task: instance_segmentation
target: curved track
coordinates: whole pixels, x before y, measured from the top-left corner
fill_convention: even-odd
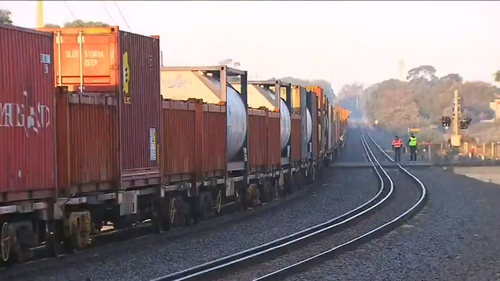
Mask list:
[[[387,172],[373,154],[364,136],[360,132],[360,138],[367,156],[379,178],[381,184],[379,192],[372,198],[360,206],[340,216],[326,222],[273,241],[220,259],[155,279],[155,281],[178,280],[206,280],[220,277],[229,270],[238,273],[225,278],[228,280],[249,280],[249,275],[244,271],[237,271],[238,267],[252,268],[248,266],[256,261],[260,262],[272,255],[278,255],[291,248],[297,249],[301,244],[322,238],[333,230],[337,231],[351,226],[356,222],[389,201],[394,192],[394,182]],[[414,176],[399,165],[400,169],[417,182],[420,188],[420,193],[418,200],[392,220],[339,245],[271,272],[257,278],[254,280],[274,280],[282,278],[297,270],[304,269],[306,265],[310,265],[329,255],[357,246],[362,242],[372,239],[376,235],[387,232],[412,215],[423,205],[426,194],[425,186]]]

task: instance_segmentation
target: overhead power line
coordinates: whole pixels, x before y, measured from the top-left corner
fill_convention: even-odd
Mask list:
[[[108,16],[114,24],[114,25],[118,25],[109,12],[105,5],[103,1],[100,1],[101,4],[106,12]]]
[[[80,22],[79,20],[78,22],[78,20],[73,12],[69,6],[67,2],[68,1],[63,1],[66,7],[76,22],[81,26],[82,26]]]
[[[132,31],[132,30],[129,25],[122,13],[116,1],[113,1],[119,13],[126,25],[129,30]]]

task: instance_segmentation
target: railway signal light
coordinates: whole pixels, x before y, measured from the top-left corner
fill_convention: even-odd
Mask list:
[[[460,129],[468,129],[469,126],[471,121],[472,121],[472,119],[468,117],[463,117],[460,121]]]
[[[441,121],[442,125],[446,128],[449,128],[451,125],[451,121],[452,123],[451,117],[447,116],[442,116]]]

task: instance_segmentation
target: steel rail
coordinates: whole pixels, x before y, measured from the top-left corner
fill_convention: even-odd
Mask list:
[[[415,176],[407,170],[397,163],[396,162],[397,167],[413,179],[419,186],[421,190],[421,195],[415,204],[413,205],[399,216],[384,224],[351,240],[336,246],[318,254],[285,267],[255,279],[252,281],[257,281],[280,280],[294,273],[302,271],[308,266],[330,255],[338,254],[344,251],[356,248],[358,246],[373,239],[378,235],[386,233],[396,228],[398,224],[410,218],[420,210],[423,206],[427,197],[427,190],[424,184]],[[395,162],[393,158],[388,155],[375,141],[368,133],[367,135],[371,141],[384,155],[388,159],[393,162]],[[362,134],[363,140],[366,144],[366,140]]]
[[[275,253],[286,248],[297,244],[311,238],[318,237],[319,235],[331,230],[350,225],[358,219],[362,218],[376,208],[381,206],[384,203],[393,195],[394,187],[393,181],[385,171],[380,163],[376,158],[367,143],[363,139],[360,131],[360,138],[362,142],[365,153],[369,155],[368,159],[372,165],[380,181],[380,188],[376,195],[366,202],[342,215],[325,222],[275,240],[234,254],[190,268],[164,276],[151,280],[152,281],[208,280],[213,278],[213,276],[236,266],[261,258],[265,255]],[[390,186],[386,187],[382,176],[378,169],[380,169],[388,181]],[[385,191],[388,193],[382,196]]]

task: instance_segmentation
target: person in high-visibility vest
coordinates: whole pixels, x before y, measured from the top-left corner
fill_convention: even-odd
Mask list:
[[[394,161],[396,162],[400,162],[401,152],[402,147],[403,143],[401,139],[400,140],[398,136],[395,136],[395,138],[392,142],[392,145],[395,152],[395,156]]]
[[[410,162],[415,162],[417,159],[416,155],[417,149],[417,139],[414,135],[412,132],[408,142],[408,145],[410,149]]]

